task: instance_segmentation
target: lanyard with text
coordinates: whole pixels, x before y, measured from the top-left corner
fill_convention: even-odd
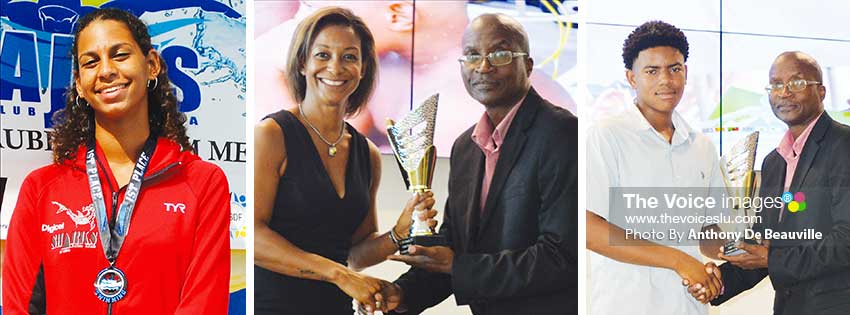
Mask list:
[[[127,283],[125,275],[121,270],[114,266],[117,257],[129,229],[130,221],[137,199],[140,193],[144,175],[156,145],[156,136],[151,136],[147,140],[135,165],[122,202],[117,214],[113,213],[115,225],[113,229],[108,222],[103,191],[98,172],[95,141],[92,137],[87,144],[86,163],[86,169],[93,205],[95,212],[102,247],[110,266],[99,272],[94,283],[96,297],[108,304],[110,313],[112,304],[122,299],[127,293]]]

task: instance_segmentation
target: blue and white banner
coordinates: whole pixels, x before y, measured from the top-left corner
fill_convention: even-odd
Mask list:
[[[247,195],[245,191],[245,166],[246,162],[245,115],[246,70],[245,59],[245,1],[203,1],[61,0],[17,1],[3,0],[0,18],[0,76],[0,177],[8,179],[3,193],[0,238],[5,239],[9,222],[21,183],[29,172],[52,161],[46,131],[50,128],[52,114],[65,106],[64,92],[72,79],[70,50],[75,26],[81,17],[97,8],[118,7],[133,12],[148,24],[153,44],[163,57],[180,103],[180,110],[188,116],[189,134],[198,153],[203,159],[214,162],[226,172],[231,189],[231,248],[245,249],[245,209]]]
[[[245,1],[188,0],[184,1],[150,0],[143,1],[129,0],[61,0],[17,1],[3,0],[0,4],[0,88],[0,218],[0,239],[5,239],[9,223],[23,179],[34,169],[51,163],[51,154],[47,136],[53,113],[65,106],[64,94],[72,78],[71,48],[74,28],[81,17],[97,8],[116,7],[131,11],[147,23],[153,44],[163,58],[180,103],[180,110],[188,116],[188,131],[197,152],[203,159],[218,164],[226,173],[231,191],[231,248],[235,249],[232,256],[230,314],[245,314],[245,243],[246,229],[245,214],[247,201],[245,171],[247,155],[245,128],[246,65],[245,60]]]

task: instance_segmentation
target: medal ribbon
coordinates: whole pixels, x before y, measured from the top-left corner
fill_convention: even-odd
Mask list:
[[[93,137],[87,144],[86,163],[86,173],[90,187],[90,191],[104,254],[112,267],[123,244],[129,229],[131,217],[138,197],[140,193],[144,175],[156,146],[156,136],[151,136],[147,140],[135,165],[122,202],[119,206],[114,229],[109,227],[103,191],[98,172],[95,141]]]

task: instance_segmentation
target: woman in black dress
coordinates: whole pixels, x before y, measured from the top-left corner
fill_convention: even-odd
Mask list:
[[[393,229],[383,234],[377,232],[376,196],[381,169],[379,152],[376,146],[343,120],[347,116],[356,113],[368,100],[376,82],[377,58],[371,33],[360,18],[345,9],[332,7],[319,10],[300,23],[292,40],[287,68],[288,87],[298,106],[290,111],[284,110],[270,115],[255,127],[255,314],[352,314],[352,298],[369,309],[381,308],[380,291],[386,282],[354,271],[379,263],[397,250],[397,240],[408,236],[413,210],[419,210],[420,217],[435,225],[434,199],[430,193],[412,198],[406,205]]]

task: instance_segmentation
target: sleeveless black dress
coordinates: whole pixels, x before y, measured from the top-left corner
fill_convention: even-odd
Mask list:
[[[369,150],[366,139],[351,126],[346,123],[346,128],[351,135],[345,180],[345,195],[341,200],[336,192],[305,126],[290,112],[283,110],[265,117],[275,120],[283,130],[287,155],[287,165],[284,175],[280,178],[269,227],[302,250],[317,254],[345,265],[351,245],[351,237],[368,212],[370,201],[371,168]],[[330,315],[343,314],[352,314],[352,299],[332,283],[291,277],[270,271],[255,265],[255,314],[291,314],[295,315],[316,314]],[[260,252],[264,248],[255,248]]]

